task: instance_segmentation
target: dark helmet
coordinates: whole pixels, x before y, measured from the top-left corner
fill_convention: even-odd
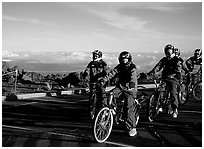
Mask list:
[[[174,51],[175,55],[180,56],[180,49],[176,48],[174,48]]]
[[[118,58],[120,63],[121,63],[123,59],[128,59],[128,62],[132,61],[132,57],[130,53],[128,51],[124,51],[120,53],[119,58]]]
[[[196,49],[194,52],[194,56],[197,57],[201,57],[202,53],[202,50],[200,49]]]
[[[97,54],[98,58],[100,58],[102,57],[102,52],[99,50],[94,50],[92,53],[94,58]]]
[[[169,49],[173,50],[174,53],[174,46],[173,46],[170,44],[169,44],[165,46],[164,49],[164,53],[167,53],[167,49],[168,51]]]

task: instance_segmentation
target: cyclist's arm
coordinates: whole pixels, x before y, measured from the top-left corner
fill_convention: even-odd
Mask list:
[[[90,74],[90,67],[91,61],[87,66],[83,73],[82,72],[82,77],[85,78]]]
[[[107,82],[108,81],[116,75],[118,74],[118,70],[117,65],[114,69],[110,70],[110,71],[107,75],[103,77],[104,81]]]
[[[133,88],[137,90],[138,81],[137,78],[137,71],[136,67],[132,69],[131,72],[131,79],[129,84],[129,88],[132,89],[133,89]]]
[[[150,72],[154,74],[159,71],[164,67],[164,58],[162,58]]]
[[[193,69],[193,66],[191,58],[187,59],[185,63],[187,67],[189,70],[190,71],[194,70]]]
[[[178,60],[176,67],[176,76],[175,77],[180,80],[181,78],[181,77],[182,63],[179,61]]]

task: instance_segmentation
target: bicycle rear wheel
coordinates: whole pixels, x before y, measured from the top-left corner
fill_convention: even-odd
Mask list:
[[[193,98],[197,101],[203,100],[202,99],[202,81],[200,81],[196,83],[193,88],[192,91]]]
[[[112,130],[113,122],[113,115],[111,111],[108,107],[105,107],[101,109],[98,113],[95,119],[94,125],[94,129],[93,134],[94,132],[94,138],[97,142],[101,143],[105,142],[108,138]]]
[[[151,122],[153,122],[156,118],[159,112],[159,101],[158,97],[159,99],[159,95],[158,93],[154,93],[154,95],[153,93],[149,100],[146,101],[148,101],[147,106],[147,112],[148,120]]]

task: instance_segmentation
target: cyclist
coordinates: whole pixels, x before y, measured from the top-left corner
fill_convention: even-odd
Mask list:
[[[136,127],[138,120],[138,118],[136,121],[134,109],[134,104],[137,93],[137,78],[136,65],[132,63],[132,58],[131,54],[127,51],[122,51],[124,52],[121,52],[118,59],[119,59],[119,64],[113,69],[104,77],[100,80],[103,82],[105,82],[116,76],[118,76],[118,80],[116,84],[116,86],[113,90],[114,94],[119,96],[124,99],[124,113],[126,121],[126,128],[127,128],[129,132],[129,136],[135,136],[137,133]],[[129,92],[124,92],[123,89],[127,89],[128,91]]]
[[[179,60],[179,58],[174,55],[174,47],[170,44],[169,44],[164,47],[164,52],[166,56],[161,59],[156,65],[148,74],[148,75],[152,75],[159,71],[163,68],[162,73],[162,79],[166,80],[166,83],[170,90],[171,106],[171,107],[173,111],[170,111],[170,114],[173,114],[173,118],[177,118],[178,114],[178,105],[177,90],[177,86],[179,83],[180,78],[181,80],[181,64]]]
[[[201,49],[196,49],[194,52],[194,56],[191,57],[186,60],[186,65],[190,72],[188,76],[187,82],[188,84],[192,81],[193,77],[198,71],[202,66],[202,53]]]
[[[93,92],[93,88],[96,88],[99,92],[98,98],[100,98],[96,101],[97,106],[95,107],[90,107],[91,116],[92,120],[94,118],[94,114],[92,113],[96,110],[100,110],[99,109],[95,109],[97,107],[98,108],[102,108],[100,107],[104,106],[102,105],[107,103],[107,99],[105,91],[105,86],[100,86],[96,84],[98,78],[104,77],[107,73],[108,71],[108,67],[105,61],[103,61],[102,56],[102,52],[99,50],[97,49],[92,52],[93,58],[93,59],[87,66],[85,70],[82,75],[83,77],[84,78],[88,76],[89,76],[89,87],[90,91],[89,102],[93,103],[93,99],[91,99]],[[95,110],[92,110],[92,108],[94,108]]]
[[[182,70],[184,70],[185,73],[188,73],[189,71],[185,64],[183,59],[180,55],[180,49],[174,47],[174,52],[175,56],[179,58],[180,62],[181,62]]]

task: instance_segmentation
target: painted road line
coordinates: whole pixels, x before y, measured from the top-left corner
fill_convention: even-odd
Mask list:
[[[16,129],[30,131],[41,132],[50,134],[59,135],[63,136],[77,138],[81,138],[78,136],[66,134],[62,134],[51,132],[41,131],[33,129],[22,127],[13,126],[7,125],[2,125],[2,127],[11,128],[12,129]]]
[[[123,147],[134,147],[136,146],[132,146],[120,143],[119,143],[108,141],[103,142],[107,144],[115,145]]]
[[[179,112],[184,113],[195,113],[202,114],[202,111],[191,111],[183,110],[179,110]]]
[[[93,140],[93,139],[92,137],[84,136],[79,136],[71,134],[66,134],[51,132],[41,131],[29,128],[21,127],[6,125],[2,125],[2,127],[10,128],[12,129],[16,129],[28,131],[40,132],[49,134],[54,135],[62,136],[67,137],[78,138],[82,139],[85,138],[89,140]],[[115,145],[123,147],[133,147],[135,146],[131,146],[126,144],[114,142],[108,141],[103,142],[107,144]]]

